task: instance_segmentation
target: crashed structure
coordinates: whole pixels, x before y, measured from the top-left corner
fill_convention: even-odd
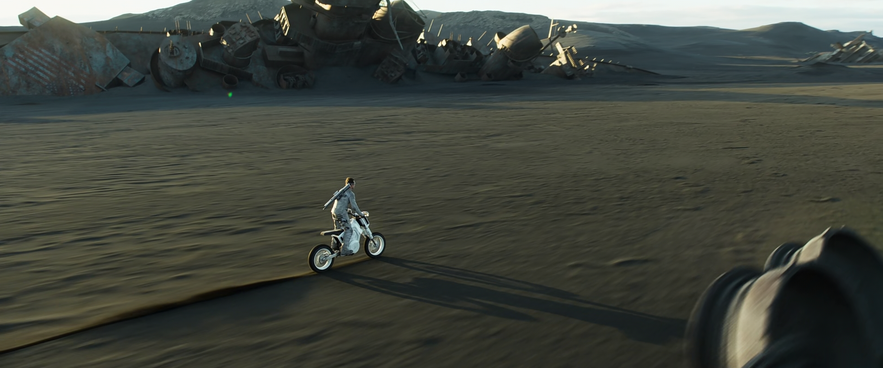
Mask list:
[[[802,61],[805,64],[827,63],[838,64],[883,63],[883,51],[876,50],[864,40],[868,33],[863,33],[851,41],[843,44],[839,42],[831,45],[835,50],[831,52],[826,52],[817,54]]]
[[[28,32],[0,48],[0,95],[42,95],[71,96],[92,94],[100,92],[117,85],[135,86],[144,79],[143,75],[129,67],[129,59],[104,37],[98,33],[60,17],[49,18],[35,7],[19,16],[21,24],[27,28]]]
[[[180,28],[177,21],[175,29],[161,32],[96,32],[58,17],[51,19],[35,8],[20,15],[20,21],[29,31],[0,38],[0,94],[29,94],[74,95],[97,93],[118,85],[134,86],[149,78],[158,89],[167,91],[179,88],[202,91],[220,87],[233,90],[246,81],[261,88],[295,89],[310,88],[317,82],[316,70],[331,66],[356,67],[377,66],[372,76],[386,83],[395,83],[405,77],[414,78],[417,72],[447,75],[460,82],[471,80],[497,81],[522,79],[525,73],[542,73],[569,79],[591,77],[601,69],[647,72],[642,70],[597,59],[577,58],[575,47],[564,47],[555,41],[576,31],[576,26],[559,27],[553,38],[553,23],[544,42],[529,24],[506,32],[495,32],[487,50],[474,46],[472,37],[465,42],[451,37],[436,41],[425,29],[425,20],[403,0],[292,0],[273,17],[247,22],[220,20],[204,33]],[[559,56],[550,64],[543,65],[544,51],[554,44]]]
[[[374,76],[391,83],[404,76],[408,61],[406,55],[413,47],[424,25],[423,20],[403,1],[393,1],[382,7],[377,0],[293,0],[291,5],[284,6],[273,19],[262,19],[253,23],[222,21],[214,25],[208,34],[193,34],[169,35],[169,39],[162,41],[152,66],[162,78],[153,77],[156,85],[164,90],[185,85],[192,90],[201,90],[212,84],[211,78],[220,78],[224,88],[235,88],[241,80],[248,80],[261,87],[269,88],[296,89],[312,87],[316,81],[315,70],[330,66],[354,66],[379,65]],[[183,49],[195,49],[199,65],[186,65],[185,69],[178,68],[180,58],[166,56],[162,51],[166,43],[178,45]],[[179,70],[174,81],[165,79],[167,69]]]

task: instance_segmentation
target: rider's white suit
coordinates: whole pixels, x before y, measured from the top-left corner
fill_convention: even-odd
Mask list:
[[[349,217],[347,211],[348,207],[352,209],[356,215],[363,215],[356,202],[355,195],[352,188],[348,188],[334,203],[331,211],[335,229],[343,229],[344,231],[341,237],[345,242],[349,243],[349,237],[352,232],[348,221]]]

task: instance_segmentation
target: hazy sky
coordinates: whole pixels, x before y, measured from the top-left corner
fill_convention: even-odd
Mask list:
[[[653,24],[675,26],[693,26],[702,25],[736,29],[748,28],[785,21],[799,21],[824,30],[834,29],[853,31],[878,29],[883,35],[883,0],[748,0],[730,1],[708,0],[616,0],[612,1],[564,0],[407,0],[411,4],[425,10],[448,11],[493,10],[539,14],[561,19],[608,23]],[[124,13],[140,13],[185,2],[178,0],[128,1],[112,0],[93,0],[85,1],[59,0],[34,0],[28,1],[0,0],[0,25],[19,25],[17,15],[36,5],[49,16],[59,15],[75,22],[84,22],[102,20]]]

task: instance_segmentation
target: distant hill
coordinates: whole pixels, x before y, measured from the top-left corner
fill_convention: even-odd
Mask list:
[[[810,51],[830,51],[830,45],[836,42],[846,42],[858,36],[861,32],[852,32],[848,33],[837,31],[825,31],[812,27],[800,22],[782,22],[744,30],[742,31],[756,37],[758,37],[779,45],[787,45],[792,48]],[[876,39],[876,37],[871,37],[867,39],[870,40]]]
[[[176,21],[181,28],[186,28],[188,21],[193,30],[207,30],[212,25],[222,20],[245,21],[249,19],[256,21],[262,18],[270,18],[275,17],[283,6],[291,4],[289,0],[191,0],[191,1],[166,8],[159,9],[140,14],[127,13],[102,21],[83,23],[93,29],[110,31],[115,30],[136,31],[140,30],[159,31],[176,28]]]
[[[230,20],[247,19],[246,14],[254,20],[259,20],[259,11],[264,18],[271,18],[277,14],[283,6],[292,4],[287,0],[191,0],[191,1],[166,8],[154,10],[138,16],[148,19],[160,20],[171,19],[187,20],[199,22],[216,22],[220,20]],[[129,20],[135,18],[130,16]]]

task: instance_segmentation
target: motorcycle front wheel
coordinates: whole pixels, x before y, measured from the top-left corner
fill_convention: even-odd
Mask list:
[[[321,244],[314,247],[310,253],[309,258],[309,265],[311,269],[317,273],[321,273],[330,269],[334,261],[332,249],[327,245]]]
[[[375,231],[372,238],[366,238],[364,242],[364,248],[366,253],[369,257],[374,258],[378,257],[384,252],[385,248],[385,239],[383,235]]]

